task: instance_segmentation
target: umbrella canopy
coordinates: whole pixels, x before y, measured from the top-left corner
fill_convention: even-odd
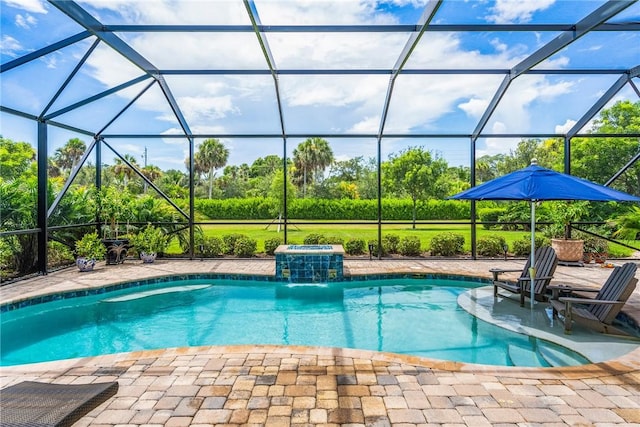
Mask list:
[[[547,169],[538,166],[536,160],[532,160],[531,166],[524,168],[469,189],[448,198],[450,199],[467,200],[525,200],[531,202],[531,266],[535,266],[535,201],[564,200],[615,201],[640,202],[640,198],[626,193],[622,192],[573,176]],[[531,306],[533,309],[534,299],[534,287],[531,286]],[[535,272],[532,268],[530,275],[533,283]]]
[[[620,201],[640,202],[640,198],[570,175],[543,168],[537,165],[534,160],[530,166],[495,179],[474,187],[450,197],[450,199],[481,200],[525,200],[532,201],[555,200]]]

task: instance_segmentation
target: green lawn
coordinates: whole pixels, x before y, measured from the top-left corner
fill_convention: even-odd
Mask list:
[[[288,244],[302,244],[305,236],[312,233],[322,234],[326,236],[336,236],[346,240],[354,238],[360,238],[366,241],[377,240],[377,224],[326,224],[322,222],[312,224],[288,225]],[[405,236],[418,236],[423,250],[429,250],[431,240],[435,235],[445,232],[453,232],[463,235],[465,239],[465,250],[470,252],[470,246],[471,232],[468,224],[439,224],[417,225],[416,229],[412,229],[410,224],[392,224],[390,225],[383,225],[382,234],[396,234],[401,238]],[[276,223],[267,228],[265,224],[250,224],[206,225],[201,226],[207,236],[222,236],[234,233],[242,233],[256,240],[258,252],[264,252],[264,240],[278,236],[284,239],[284,231],[278,232]],[[515,231],[487,230],[478,226],[477,231],[477,238],[491,235],[504,237],[511,249],[514,241],[524,238],[530,239],[529,232]],[[609,250],[610,255],[614,257],[623,257],[630,256],[633,251],[619,245],[611,244]],[[180,253],[180,247],[174,238],[166,253]]]

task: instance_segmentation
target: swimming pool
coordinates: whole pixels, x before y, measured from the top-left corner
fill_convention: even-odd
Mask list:
[[[325,284],[299,284],[213,279],[198,279],[167,282],[94,295],[59,300],[25,307],[2,313],[0,362],[2,366],[139,350],[187,346],[251,344],[305,345],[367,349],[463,362],[499,365],[544,366],[590,363],[582,356],[549,342],[505,330],[471,316],[457,305],[459,294],[484,284],[475,282],[439,279],[405,279],[356,281]]]

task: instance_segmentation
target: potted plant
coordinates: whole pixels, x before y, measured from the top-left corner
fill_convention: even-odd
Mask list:
[[[584,252],[584,239],[571,239],[571,223],[580,220],[587,212],[587,202],[581,201],[561,201],[559,202],[552,202],[548,210],[552,223],[545,231],[545,235],[551,239],[551,246],[555,250],[559,261],[572,262],[581,262]]]
[[[98,216],[103,223],[102,228],[102,241],[107,250],[107,256],[106,260],[107,264],[118,264],[124,262],[125,257],[130,245],[128,239],[121,236],[128,234],[128,224],[125,228],[125,230],[121,230],[121,222],[126,221],[127,225],[132,215],[131,197],[127,190],[122,191],[114,187],[110,186],[101,189],[96,194]]]
[[[90,271],[94,268],[96,261],[104,259],[106,253],[106,249],[102,241],[98,236],[97,232],[95,232],[86,234],[79,240],[75,242],[76,264],[80,271]]]
[[[149,224],[146,227],[135,234],[130,239],[134,249],[137,252],[144,263],[151,263],[154,261],[158,254],[164,252],[165,249],[168,243],[168,238],[162,229]]]

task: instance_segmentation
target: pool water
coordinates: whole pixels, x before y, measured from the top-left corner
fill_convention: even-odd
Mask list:
[[[62,300],[22,308],[2,314],[0,353],[0,365],[11,365],[140,350],[188,346],[250,344],[301,345],[358,348],[464,362],[497,365],[542,366],[590,363],[586,358],[552,343],[508,331],[477,319],[458,306],[457,296],[480,283],[433,279],[401,279],[323,284],[296,284],[231,280],[202,280],[178,281],[85,297]]]

